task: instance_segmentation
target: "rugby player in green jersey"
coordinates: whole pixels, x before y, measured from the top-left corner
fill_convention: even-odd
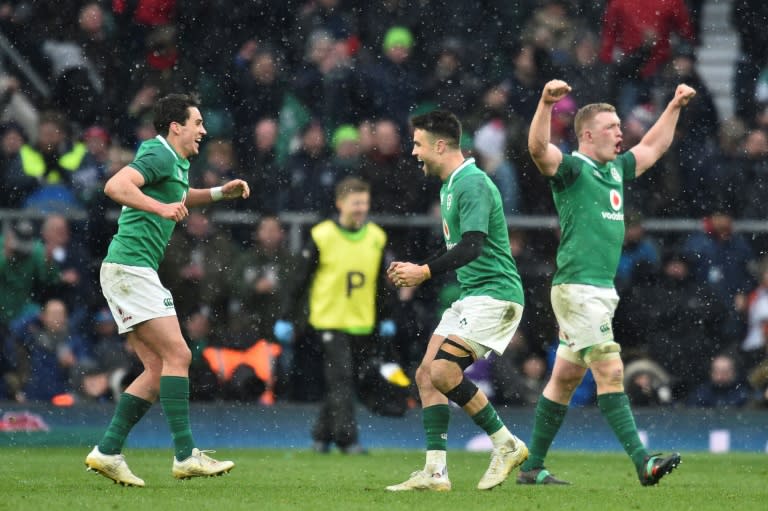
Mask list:
[[[681,84],[661,115],[636,146],[621,154],[622,133],[619,118],[614,107],[604,103],[586,105],[577,112],[574,123],[579,149],[566,156],[549,141],[552,107],[572,90],[564,81],[552,80],[545,85],[530,127],[528,145],[533,160],[540,171],[549,181],[560,220],[561,238],[557,254],[557,269],[553,279],[551,301],[560,331],[560,341],[552,374],[537,404],[529,458],[522,466],[516,481],[520,484],[568,484],[549,473],[544,466],[545,456],[564,419],[571,397],[588,369],[592,371],[597,387],[597,403],[600,411],[634,464],[642,486],[653,485],[679,465],[681,458],[677,452],[667,456],[649,454],[640,440],[633,415],[623,385],[623,363],[620,356],[621,346],[613,339],[612,320],[619,299],[614,287],[614,280],[624,237],[624,182],[636,178],[656,163],[671,145],[681,110],[696,93],[691,87]]]
[[[133,161],[110,178],[104,187],[105,194],[123,206],[118,222],[118,230],[110,244],[100,272],[101,288],[121,334],[126,334],[127,340],[142,362],[144,370],[125,390],[118,402],[111,422],[101,441],[88,455],[85,461],[86,467],[126,486],[144,486],[144,481],[130,471],[121,453],[126,436],[158,398],[171,430],[175,451],[172,466],[172,476],[182,479],[193,477],[219,475],[230,471],[234,465],[231,461],[217,461],[195,447],[189,421],[189,369],[191,353],[181,332],[171,294],[159,281],[157,270],[176,223],[188,216],[188,207],[201,206],[222,199],[248,198],[250,192],[247,182],[237,179],[211,189],[190,189],[188,180],[189,158],[198,154],[201,140],[206,133],[196,99],[189,95],[171,94],[157,101],[154,110],[154,125],[159,135],[142,143]]]
[[[434,275],[455,270],[461,290],[460,298],[446,311],[430,339],[424,357],[415,375],[423,412],[423,422],[426,435],[426,462],[423,469],[415,472],[405,482],[387,487],[389,491],[431,490],[446,491],[451,489],[446,460],[447,436],[450,414],[449,399],[460,406],[489,436],[493,445],[490,464],[476,488],[486,491],[503,483],[511,471],[522,463],[529,454],[526,445],[508,430],[482,390],[464,375],[464,370],[479,358],[502,353],[510,342],[520,322],[524,302],[522,284],[510,249],[506,219],[498,190],[486,173],[476,166],[473,158],[465,159],[459,145],[462,125],[453,114],[445,111],[434,111],[412,119],[414,147],[412,153],[423,167],[425,174],[439,177],[443,181],[440,197],[443,232],[447,250],[421,265],[405,262],[393,262],[388,269],[388,277],[398,287],[416,286]]]

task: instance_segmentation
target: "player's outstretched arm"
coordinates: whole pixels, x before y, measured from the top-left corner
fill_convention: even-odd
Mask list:
[[[185,196],[178,202],[167,204],[158,201],[143,193],[141,188],[145,183],[143,175],[135,169],[129,166],[125,166],[108,180],[104,188],[105,194],[119,204],[125,206],[155,214],[164,218],[179,222],[188,215],[188,210],[185,204]]]
[[[554,175],[562,160],[562,153],[556,146],[550,143],[550,133],[551,119],[553,106],[570,92],[571,88],[567,83],[561,80],[551,80],[544,86],[541,97],[529,129],[528,148],[534,162],[541,173],[546,176]]]
[[[630,149],[636,160],[636,175],[639,176],[656,163],[671,146],[681,109],[695,96],[696,92],[692,87],[681,83],[676,89],[675,94],[659,118],[644,136],[638,144]]]
[[[187,203],[189,207],[203,206],[219,200],[228,199],[248,198],[250,194],[250,190],[248,184],[244,180],[238,179],[234,179],[219,187],[200,189],[190,188]]]

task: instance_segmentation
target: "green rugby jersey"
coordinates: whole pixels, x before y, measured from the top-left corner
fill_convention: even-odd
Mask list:
[[[557,254],[557,270],[552,284],[585,284],[600,287],[613,287],[625,233],[623,183],[636,177],[636,162],[633,154],[629,151],[602,165],[575,150],[571,155],[565,155],[555,175],[549,178],[554,200],[559,216],[561,236]]]
[[[118,220],[118,231],[110,243],[105,261],[131,266],[150,267],[157,270],[176,224],[173,220],[165,219],[155,214],[124,206]],[[144,176],[145,184],[141,189],[143,193],[163,203],[180,202],[189,191],[188,175],[189,161],[179,156],[162,136],[158,136],[142,143],[133,162],[128,164]]]
[[[473,158],[469,158],[444,181],[440,193],[440,200],[444,237],[448,251],[461,240],[462,234],[469,231],[478,231],[487,234],[481,255],[455,271],[461,288],[461,298],[469,296],[489,296],[496,299],[524,304],[523,290],[520,276],[510,250],[506,219],[503,210],[499,191],[486,174],[476,166]]]

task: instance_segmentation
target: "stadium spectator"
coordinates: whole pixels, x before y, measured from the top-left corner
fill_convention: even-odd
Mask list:
[[[73,238],[69,220],[61,214],[53,214],[46,217],[41,226],[41,238],[45,249],[46,257],[58,267],[60,274],[58,282],[49,284],[40,292],[40,299],[57,298],[65,302],[68,310],[70,328],[76,333],[83,334],[87,312],[94,300],[93,293],[94,289],[92,283],[94,279],[93,262],[91,255],[84,246],[81,238]]]
[[[81,364],[83,372],[79,390],[80,396],[92,400],[112,400],[117,401],[127,384],[131,380],[141,372],[139,359],[126,342],[117,332],[117,326],[108,308],[104,306],[96,310],[92,320],[88,323],[91,328],[86,338],[90,356],[88,362]]]
[[[697,100],[681,116],[678,127],[679,131],[690,135],[679,139],[672,148],[676,157],[680,182],[678,215],[686,217],[699,217],[707,211],[708,189],[712,186],[707,183],[702,161],[710,159],[702,156],[712,154],[718,139],[719,123],[718,113],[710,90],[696,69],[697,58],[694,46],[686,42],[680,42],[673,47],[670,61],[661,70],[653,92],[658,96],[658,103],[664,102],[674,94],[676,84],[684,83],[694,88],[697,92]]]
[[[3,183],[9,182],[6,177],[10,164],[18,158],[20,151],[26,140],[26,136],[23,130],[19,124],[14,122],[0,124],[0,178]],[[4,193],[0,199],[0,208],[6,208],[14,205],[10,197]]]
[[[186,318],[201,307],[208,307],[211,317],[217,319],[218,328],[225,331],[229,297],[231,292],[227,275],[232,266],[236,251],[233,241],[226,230],[213,225],[209,214],[203,211],[191,211],[186,219],[182,229],[177,229],[172,238],[158,271],[161,281],[173,292],[175,309],[181,317]]]
[[[203,188],[209,188],[218,186],[232,179],[234,175],[239,175],[233,143],[229,140],[220,138],[207,141],[205,152],[205,156],[199,164],[195,165],[195,175],[192,179],[194,185]]]
[[[639,358],[625,365],[624,383],[628,397],[633,406],[653,406],[672,404],[671,376],[656,362],[648,358]]]
[[[380,53],[368,62],[363,63],[361,71],[364,79],[363,89],[365,96],[363,115],[368,118],[393,120],[402,134],[406,132],[408,116],[418,103],[422,87],[421,81],[412,57],[414,42],[413,32],[404,27],[396,26],[390,28],[385,34]],[[378,196],[378,192],[374,192],[374,197]]]
[[[460,39],[453,37],[448,37],[441,43],[433,68],[427,76],[421,92],[421,108],[427,106],[444,109],[455,112],[457,116],[463,118],[474,105],[483,85],[478,77],[467,69],[466,54],[466,48]]]
[[[236,392],[227,393],[203,355],[205,349],[217,342],[213,337],[213,331],[211,323],[211,311],[207,306],[203,305],[190,312],[182,321],[182,330],[192,355],[189,371],[190,385],[190,400],[197,401],[209,401],[222,398],[232,398],[244,401],[252,400],[259,394],[250,392],[248,388],[237,384],[242,383],[245,378],[234,378]]]
[[[588,104],[602,101],[606,96],[613,97],[611,91],[614,84],[612,78],[611,69],[600,62],[598,57],[599,47],[599,39],[593,31],[584,30],[577,34],[575,44],[571,50],[572,56],[562,68],[563,77],[566,82],[572,85],[571,95],[579,108]]]
[[[730,204],[738,218],[748,216],[747,211],[752,211],[752,207],[761,208],[749,200],[742,199],[752,188],[749,184],[752,180],[753,172],[765,158],[760,156],[759,149],[761,145],[768,156],[768,139],[762,137],[763,143],[745,143],[748,132],[745,122],[737,117],[732,117],[720,123],[717,140],[710,155],[701,162],[701,183],[699,187],[705,197],[704,204]],[[755,183],[755,187],[760,187],[759,183]],[[757,142],[761,139],[758,134]]]
[[[338,181],[346,177],[359,174],[361,165],[362,154],[360,143],[360,133],[356,126],[349,124],[345,124],[336,128],[333,132],[331,139],[331,146],[333,150],[333,154],[329,163],[332,175],[334,175]]]
[[[749,371],[763,360],[768,350],[768,338],[766,328],[768,320],[768,257],[764,257],[757,263],[757,276],[758,286],[749,293],[746,298],[743,311],[747,318],[747,331],[745,336],[738,346],[738,351],[745,369]]]
[[[26,143],[22,146],[18,155],[10,164],[6,173],[8,192],[12,206],[35,207],[48,210],[57,210],[80,207],[72,189],[72,179],[74,174],[80,167],[87,150],[82,142],[72,142],[66,118],[59,112],[48,112],[40,115],[37,140],[35,144]]]
[[[292,26],[286,27],[290,42],[290,47],[294,52],[291,59],[293,65],[299,64],[303,50],[310,44],[314,34],[320,31],[327,33],[330,39],[340,43],[348,54],[354,52],[359,44],[355,15],[341,5],[343,0],[317,0],[310,2],[304,2],[294,14],[295,18]]]
[[[62,300],[53,299],[46,302],[39,313],[20,318],[14,325],[9,339],[14,345],[18,358],[15,365],[21,383],[17,399],[21,401],[50,401],[62,394],[72,394],[77,390],[82,373],[82,365],[87,363],[88,354],[87,345],[83,337],[70,330],[68,310]]]
[[[436,182],[431,180],[425,181],[421,170],[408,159],[403,151],[402,132],[397,122],[391,119],[382,119],[375,122],[373,129],[373,149],[364,155],[360,167],[360,176],[370,184],[372,193],[371,211],[377,214],[392,214],[403,215],[426,212],[432,197],[436,196]]]
[[[518,330],[508,348],[502,355],[493,359],[492,368],[494,387],[494,403],[518,406],[534,406],[546,383],[547,363],[543,354],[530,348],[529,344],[521,330]]]
[[[79,201],[89,209],[93,206],[96,195],[100,193],[106,180],[109,161],[109,151],[111,143],[111,136],[103,126],[95,125],[89,127],[83,132],[82,139],[87,149],[80,166],[72,178],[72,186]]]
[[[580,27],[578,25],[579,18],[572,13],[573,2],[564,0],[544,0],[532,13],[521,34],[521,39],[547,51],[555,64],[560,67],[570,62],[570,53],[575,44]]]
[[[301,145],[298,151],[291,155],[284,164],[278,182],[283,191],[283,199],[280,205],[280,211],[309,212],[324,214],[328,211],[332,204],[333,190],[336,183],[336,176],[332,174],[333,169],[328,165],[330,154],[324,130],[320,122],[315,120],[304,126],[301,135]]]
[[[691,265],[691,273],[696,281],[708,283],[716,293],[720,301],[726,304],[729,310],[726,320],[727,334],[732,338],[740,338],[743,334],[743,324],[737,316],[738,301],[743,300],[745,296],[754,286],[754,280],[748,268],[755,259],[754,251],[744,236],[734,231],[733,224],[734,219],[727,205],[716,205],[704,219],[701,230],[688,235],[682,248],[686,253]]]
[[[257,121],[250,133],[250,138],[241,145],[244,149],[236,153],[239,159],[239,166],[245,176],[254,181],[262,184],[254,191],[250,200],[244,201],[239,205],[244,209],[270,214],[274,214],[279,211],[283,203],[284,184],[281,180],[281,170],[277,162],[277,145],[280,125],[276,118],[265,118]],[[235,228],[235,238],[242,243],[247,241],[250,237],[250,228],[247,233],[242,229]]]
[[[768,207],[762,199],[768,191],[768,131],[763,128],[750,130],[746,135],[742,144],[740,157],[732,169],[734,174],[743,176],[744,186],[738,187],[734,186],[734,191],[727,195],[725,200],[732,199],[728,204],[732,204],[736,208],[743,203],[741,214],[742,218],[755,219],[760,219],[768,217]],[[741,184],[735,176],[733,182]],[[742,191],[744,195],[736,195]]]
[[[617,110],[620,117],[624,117],[638,104],[648,101],[654,78],[658,76],[671,54],[671,36],[676,35],[693,43],[694,34],[685,0],[653,0],[640,4],[632,0],[613,0],[607,3],[602,23],[600,55],[600,60],[605,64],[613,65],[616,69],[617,89]]]
[[[281,66],[281,62],[275,50],[268,46],[252,39],[245,42],[234,57],[232,65],[232,93],[229,98],[234,124],[245,133],[251,133],[255,125],[263,119],[276,119],[282,106],[286,88],[284,72]],[[250,138],[239,139],[235,138],[235,146],[238,153],[250,146]]]
[[[3,124],[10,123],[15,123],[18,127],[20,133],[26,134],[31,141],[36,141],[38,132],[39,112],[37,105],[35,105],[30,97],[21,90],[21,83],[16,77],[3,73],[0,67],[0,120]]]
[[[363,94],[361,78],[355,69],[347,46],[341,41],[335,38],[332,33],[322,30],[310,33],[305,61],[297,70],[290,84],[290,91],[313,118],[319,120],[327,133],[340,124],[352,122],[364,104],[361,98]]]
[[[418,286],[433,276],[456,270],[461,291],[458,297],[445,312],[430,337],[416,375],[426,437],[426,458],[423,470],[414,471],[404,482],[386,487],[387,491],[412,491],[416,490],[447,491],[451,489],[446,457],[448,428],[450,415],[449,402],[455,403],[488,435],[493,446],[490,465],[476,486],[481,490],[489,490],[503,483],[511,471],[526,459],[528,451],[524,443],[507,429],[485,393],[464,374],[475,361],[502,354],[512,340],[522,317],[524,298],[519,274],[510,253],[506,220],[499,193],[487,175],[475,165],[474,158],[465,159],[460,146],[462,127],[460,121],[450,112],[439,110],[413,117],[413,155],[423,168],[425,175],[439,178],[443,183],[440,193],[440,208],[446,249],[430,257],[425,265],[393,260],[387,270],[387,276],[399,289]],[[489,321],[497,326],[488,330]]]
[[[721,354],[712,358],[709,376],[709,380],[697,386],[688,398],[687,405],[692,406],[711,408],[740,408],[747,404],[751,394],[749,386],[738,369],[736,361],[731,355]]]
[[[31,311],[35,311],[42,305],[38,297],[41,290],[46,286],[58,283],[60,279],[60,271],[52,257],[52,253],[46,250],[37,233],[36,227],[31,221],[23,219],[11,223],[5,221],[0,242],[3,250],[0,256],[0,280],[3,291],[0,295],[0,332],[7,332],[13,322]]]
[[[692,273],[691,255],[679,250],[671,250],[664,256],[661,280],[654,280],[632,292],[624,309],[626,317],[633,318],[631,328],[645,340],[646,354],[661,365],[673,378],[674,399],[680,399],[693,389],[696,384],[706,379],[708,363],[716,353],[727,348],[730,342],[727,330],[728,307],[708,282],[697,279]]]
[[[291,275],[300,269],[297,259],[284,247],[285,233],[279,218],[275,216],[262,216],[252,233],[251,246],[239,252],[233,262],[230,274],[232,293],[230,305],[230,324],[232,328],[232,342],[235,347],[248,347],[260,338],[271,338],[273,324],[279,313],[280,304],[286,299],[287,288]]]
[[[734,66],[733,75],[733,97],[735,114],[745,120],[749,120],[757,108],[755,92],[758,76],[768,62],[765,50],[768,45],[768,33],[760,20],[768,19],[768,4],[760,0],[735,0],[731,3],[730,20],[731,25],[735,28],[739,36],[739,57]]]
[[[299,309],[305,302],[298,297],[308,296],[310,334],[322,348],[325,393],[322,406],[312,429],[313,450],[326,454],[334,443],[345,454],[362,454],[367,452],[360,444],[358,427],[355,415],[355,394],[361,378],[368,373],[377,351],[375,332],[378,322],[380,335],[391,336],[395,327],[391,319],[378,313],[386,305],[384,275],[384,252],[388,238],[381,228],[367,219],[370,206],[370,186],[358,178],[351,177],[338,182],[335,193],[338,218],[325,220],[314,226],[303,250],[292,281],[282,298],[278,320],[274,325],[274,337],[284,345],[293,342],[294,324],[299,317]]]
[[[156,103],[153,121],[157,130],[164,134],[141,145],[136,159],[113,175],[105,185],[105,193],[124,207],[118,220],[118,231],[111,242],[101,270],[102,290],[121,334],[127,334],[128,341],[141,359],[144,369],[121,395],[111,422],[99,444],[85,458],[86,467],[124,485],[144,486],[144,482],[130,471],[121,453],[126,438],[132,428],[159,398],[174,441],[175,450],[172,473],[178,479],[222,474],[232,469],[233,462],[215,460],[195,447],[189,423],[189,369],[191,353],[182,335],[171,294],[158,279],[157,270],[176,223],[188,215],[188,207],[201,206],[223,199],[247,198],[249,191],[247,183],[238,179],[212,189],[191,189],[188,183],[189,157],[199,154],[199,142],[206,133],[196,98],[188,95],[177,94],[165,97]]]
[[[507,156],[507,132],[503,123],[500,119],[492,119],[478,128],[473,137],[474,149],[477,156],[479,166],[489,175],[501,194],[503,208],[506,215],[518,215],[521,211],[521,194],[517,169]]]
[[[658,270],[660,265],[660,255],[658,246],[655,240],[648,235],[643,225],[643,217],[637,212],[628,212],[625,217],[626,231],[621,254],[619,259],[615,281],[617,292],[621,295],[635,284],[634,274],[640,264],[644,264],[652,271]]]
[[[619,298],[613,285],[624,235],[624,181],[631,181],[653,166],[669,147],[672,142],[680,112],[695,95],[696,91],[682,83],[656,123],[643,138],[626,153],[619,155],[622,139],[619,118],[613,106],[599,103],[582,107],[576,115],[575,128],[579,143],[578,151],[566,156],[550,140],[552,110],[555,104],[567,96],[572,87],[560,80],[552,80],[544,86],[531,127],[528,140],[531,157],[551,186],[563,232],[557,255],[557,270],[553,280],[551,301],[560,331],[560,341],[552,374],[537,404],[530,458],[522,466],[517,481],[522,484],[568,484],[551,475],[543,466],[547,452],[564,419],[574,391],[590,369],[597,384],[597,401],[600,411],[629,457],[643,486],[654,485],[681,462],[677,452],[667,456],[649,454],[640,440],[622,380],[615,378],[624,368],[620,353],[621,347],[615,340],[611,325]],[[571,312],[576,305],[585,312],[578,320]]]

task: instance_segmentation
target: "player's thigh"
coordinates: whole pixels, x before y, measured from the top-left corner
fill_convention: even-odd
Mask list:
[[[155,371],[159,373],[162,369],[162,359],[158,353],[150,346],[146,344],[140,339],[135,331],[133,331],[128,333],[126,339],[128,343],[142,363],[145,369],[151,371]]]
[[[174,315],[154,318],[135,326],[135,334],[141,342],[158,355],[161,359],[166,360],[173,358],[182,357],[187,358],[190,354],[189,349],[181,331],[177,317]]]
[[[566,346],[561,344],[557,351],[552,371],[551,379],[565,385],[576,383],[576,386],[581,381],[585,374],[588,366],[579,357],[570,357],[571,350]]]

